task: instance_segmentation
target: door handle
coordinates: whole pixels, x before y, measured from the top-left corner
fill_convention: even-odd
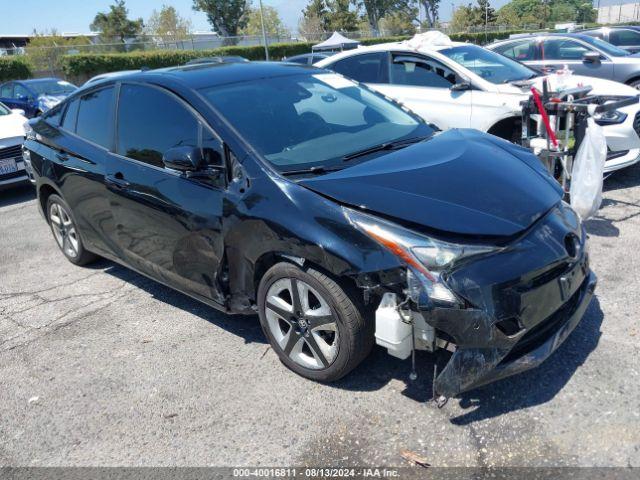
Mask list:
[[[61,162],[66,162],[69,158],[69,157],[66,153],[62,152],[57,152],[56,154],[55,152],[55,157]]]
[[[552,66],[546,66],[542,68],[542,71],[545,73],[553,73],[556,71],[556,67]]]
[[[105,182],[107,185],[120,190],[128,188],[130,186],[130,182],[126,181],[122,173],[118,172],[113,175],[107,175],[105,178]]]

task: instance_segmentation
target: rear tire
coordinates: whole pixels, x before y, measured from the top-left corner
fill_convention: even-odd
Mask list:
[[[363,307],[347,293],[339,283],[325,274],[311,268],[304,270],[295,265],[283,262],[273,266],[263,275],[258,290],[258,303],[261,326],[272,347],[286,366],[303,377],[322,382],[331,382],[339,379],[355,368],[370,352],[374,342],[373,322],[365,320]]]
[[[61,197],[55,194],[51,194],[47,200],[47,217],[53,236],[61,251],[70,262],[80,266],[85,265],[94,261],[98,258],[96,255],[86,250],[83,243],[74,218],[69,207]]]

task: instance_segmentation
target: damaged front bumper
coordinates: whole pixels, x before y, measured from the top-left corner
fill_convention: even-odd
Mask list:
[[[558,348],[580,322],[593,296],[596,285],[596,276],[589,270],[578,288],[565,304],[546,318],[510,336],[501,332],[497,326],[499,322],[491,318],[484,312],[469,310],[460,310],[449,312],[435,310],[426,315],[431,316],[430,322],[436,329],[441,328],[451,330],[451,324],[456,323],[457,347],[447,364],[435,380],[435,390],[438,394],[449,397],[538,366]]]
[[[527,232],[495,252],[473,258],[449,271],[441,280],[455,298],[454,302],[435,300],[425,288],[411,288],[413,275],[407,274],[407,298],[397,303],[395,321],[391,309],[396,303],[383,299],[376,313],[376,339],[378,344],[386,347],[391,355],[407,359],[412,349],[433,351],[440,347],[453,352],[448,362],[434,380],[434,392],[447,398],[537,366],[550,356],[570,334],[582,318],[593,296],[597,278],[590,269],[586,233],[576,216],[568,207],[559,204]]]

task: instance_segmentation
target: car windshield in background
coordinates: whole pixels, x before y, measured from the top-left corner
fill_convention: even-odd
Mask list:
[[[332,73],[320,73],[313,75],[294,75],[225,85],[200,90],[219,112],[277,169],[283,173],[312,168],[339,168],[345,166],[344,157],[363,159],[367,154],[363,151],[371,149],[373,154],[385,148],[375,148],[394,142],[430,136],[434,130],[419,119],[396,105],[343,77]]]
[[[628,56],[632,53],[625,50],[615,46],[609,43],[598,38],[585,35],[580,36],[580,38],[583,41],[592,45],[603,52],[609,55],[617,57]]]
[[[495,84],[507,83],[513,81],[524,80],[533,78],[539,74],[533,70],[517,62],[492,51],[473,45],[466,45],[440,50],[440,53],[446,56],[479,76],[485,80]]]
[[[12,113],[11,112],[9,108],[4,105],[5,104],[0,103],[0,116],[8,115]]]
[[[29,82],[29,88],[33,90],[38,95],[62,95],[71,93],[77,89],[73,84],[65,81],[48,80],[46,81],[37,81]]]

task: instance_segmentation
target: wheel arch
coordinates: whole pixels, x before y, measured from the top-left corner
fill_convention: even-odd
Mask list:
[[[522,129],[522,119],[518,116],[510,116],[500,120],[492,125],[486,132],[510,141],[518,140],[520,138]]]
[[[47,206],[48,198],[53,194],[59,195],[61,198],[62,196],[60,192],[52,183],[44,182],[38,186],[37,193],[38,198],[39,202],[39,207],[41,210],[41,212],[47,221],[48,222]]]
[[[633,82],[640,81],[640,75],[634,75],[634,76],[630,78],[625,81],[625,84],[628,85],[632,84]]]

